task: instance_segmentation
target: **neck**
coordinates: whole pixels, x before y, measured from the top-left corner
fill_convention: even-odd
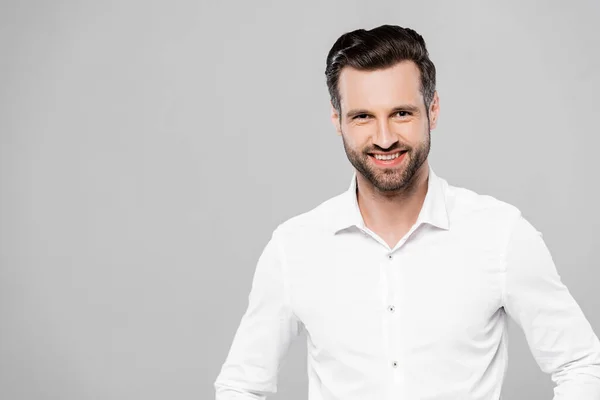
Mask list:
[[[360,211],[367,227],[371,230],[385,234],[391,234],[408,231],[416,221],[421,210],[427,192],[429,173],[428,161],[425,161],[404,189],[393,192],[381,192],[376,188],[360,174],[357,174],[357,199]]]

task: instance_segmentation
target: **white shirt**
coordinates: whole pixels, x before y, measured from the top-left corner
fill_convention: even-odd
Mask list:
[[[580,308],[561,280],[541,234],[522,215],[516,207],[492,197],[450,185],[429,167],[428,190],[417,220],[410,230],[393,248],[365,226],[356,199],[356,171],[347,191],[324,202],[307,212],[289,219],[276,228],[257,262],[247,309],[240,323],[226,360],[214,384],[217,400],[256,400],[276,391],[279,368],[293,339],[304,330],[307,340],[309,400],[496,400],[501,398],[501,389],[507,365],[507,315],[513,318],[524,331],[530,349],[540,368],[550,375],[555,384],[555,400],[600,400],[600,343]]]

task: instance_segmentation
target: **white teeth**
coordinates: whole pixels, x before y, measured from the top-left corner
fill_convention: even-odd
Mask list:
[[[396,158],[400,156],[401,153],[399,152],[392,155],[380,155],[376,154],[374,155],[376,159],[381,160],[391,160]]]

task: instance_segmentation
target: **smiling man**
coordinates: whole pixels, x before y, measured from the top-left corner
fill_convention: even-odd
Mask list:
[[[257,263],[247,307],[215,384],[217,400],[257,400],[277,391],[278,372],[292,340],[304,332],[308,348],[309,400],[499,400],[507,363],[507,317],[513,318],[522,328],[536,362],[555,382],[555,400],[600,400],[600,341],[576,302],[562,282],[540,232],[525,219],[518,208],[495,198],[452,185],[435,174],[428,162],[431,129],[436,127],[440,106],[435,87],[435,70],[422,37],[412,29],[386,25],[367,31],[362,29],[344,34],[335,43],[327,56],[326,77],[331,99],[331,117],[354,171],[348,190],[281,224],[274,230]]]

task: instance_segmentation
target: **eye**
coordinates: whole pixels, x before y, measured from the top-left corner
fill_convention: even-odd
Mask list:
[[[411,113],[407,111],[402,110],[398,111],[394,114],[401,117],[405,117],[411,115]]]
[[[352,118],[354,119],[352,120],[363,120],[368,118],[370,116],[367,114],[358,114]]]

